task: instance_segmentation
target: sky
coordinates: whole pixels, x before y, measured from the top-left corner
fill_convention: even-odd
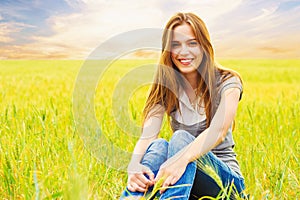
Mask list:
[[[145,1],[133,0],[0,0],[0,60],[11,59],[85,59],[100,45],[112,38],[125,32],[145,28],[152,28],[163,29],[170,17],[177,12],[193,12],[202,18],[206,24],[210,34],[217,58],[243,58],[300,59],[300,0],[191,0],[187,1],[177,0],[149,0]],[[153,56],[154,54],[140,51],[130,55],[144,58]]]

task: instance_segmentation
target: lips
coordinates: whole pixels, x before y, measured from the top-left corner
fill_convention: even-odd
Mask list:
[[[191,64],[193,60],[192,58],[181,58],[183,59],[178,59],[181,64],[187,66]]]

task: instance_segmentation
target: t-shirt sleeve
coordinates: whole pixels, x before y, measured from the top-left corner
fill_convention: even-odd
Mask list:
[[[230,88],[238,88],[240,91],[240,95],[239,100],[241,100],[243,92],[243,87],[241,82],[239,78],[235,76],[229,78],[221,84],[220,91],[220,93],[221,97],[225,90],[226,90]]]

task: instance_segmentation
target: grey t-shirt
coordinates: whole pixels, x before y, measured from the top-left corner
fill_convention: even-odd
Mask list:
[[[211,150],[217,157],[225,163],[234,171],[240,175],[242,175],[241,171],[240,170],[238,162],[236,158],[236,155],[233,149],[235,144],[234,141],[232,134],[232,125],[231,125],[223,142]],[[177,111],[174,111],[170,113],[171,119],[171,126],[173,130],[173,131],[180,130],[185,130],[189,132],[191,134],[196,137],[203,132],[206,128],[206,119],[200,122],[190,125],[188,125],[178,122],[175,117],[175,112]],[[219,77],[217,81],[217,91],[216,108],[219,105],[222,93],[227,89],[232,88],[239,88],[241,92],[240,99],[241,99],[242,94],[243,90],[242,85],[239,79],[240,78],[238,78],[234,76],[229,78],[225,81],[223,82],[220,76]]]

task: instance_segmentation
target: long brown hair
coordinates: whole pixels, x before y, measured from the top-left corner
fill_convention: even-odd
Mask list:
[[[184,83],[183,78],[178,69],[171,59],[171,51],[170,53],[172,37],[174,28],[185,23],[191,26],[197,40],[203,50],[203,59],[197,70],[198,70],[197,87],[196,94],[202,94],[198,104],[204,103],[206,116],[206,126],[208,127],[216,110],[215,104],[217,93],[217,74],[226,77],[223,81],[235,75],[240,78],[238,74],[231,70],[219,67],[215,62],[214,57],[214,51],[210,41],[209,33],[204,22],[196,15],[192,13],[177,13],[169,20],[165,27],[162,38],[162,50],[157,71],[148,97],[143,112],[143,121],[145,121],[149,113],[154,107],[157,104],[163,105],[169,117],[171,112],[179,108],[178,93],[180,86]]]

